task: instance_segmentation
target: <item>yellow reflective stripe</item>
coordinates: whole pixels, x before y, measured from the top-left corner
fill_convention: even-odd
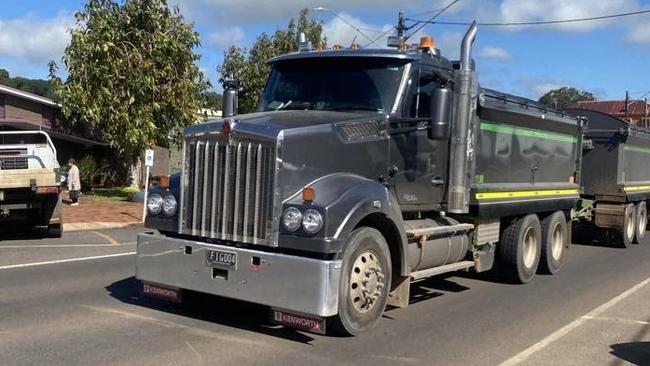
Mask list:
[[[479,200],[484,199],[513,198],[536,197],[552,196],[561,195],[570,195],[574,194],[576,195],[579,193],[577,189],[563,189],[559,190],[550,190],[528,191],[499,192],[486,192],[476,193],[475,197]]]
[[[637,191],[646,190],[650,190],[650,185],[646,185],[642,186],[628,186],[623,188],[623,191]]]

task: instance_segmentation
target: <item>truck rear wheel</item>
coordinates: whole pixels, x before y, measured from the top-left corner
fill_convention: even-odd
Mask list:
[[[636,204],[636,233],[634,243],[639,243],[645,238],[646,234],[648,220],[647,209],[646,201],[642,201]]]
[[[332,318],[330,324],[335,331],[345,334],[356,335],[374,326],[382,315],[386,306],[390,289],[392,272],[389,247],[383,235],[375,229],[367,227],[361,227],[351,233],[348,244],[343,253],[343,266],[339,292],[339,298],[338,315]]]
[[[637,217],[635,208],[634,204],[630,203],[625,206],[623,227],[619,229],[615,230],[614,234],[613,243],[616,247],[625,248],[629,247],[633,243],[636,233],[636,225]]]
[[[559,272],[567,257],[570,244],[570,236],[564,212],[558,211],[544,218],[541,224],[541,233],[542,237],[541,244],[541,254],[539,266],[540,272],[548,274],[554,274]]]
[[[500,270],[505,279],[517,283],[526,283],[533,279],[539,264],[541,252],[541,229],[538,217],[534,214],[530,214],[526,216],[518,219],[508,225],[502,235],[502,239],[499,245]]]

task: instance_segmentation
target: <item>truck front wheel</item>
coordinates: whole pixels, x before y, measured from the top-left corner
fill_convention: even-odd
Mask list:
[[[559,211],[543,219],[541,224],[542,234],[542,246],[540,262],[539,266],[542,273],[553,274],[558,273],[566,259],[570,243],[570,236],[565,216],[563,212]]]
[[[534,214],[530,214],[522,218],[517,219],[508,225],[503,232],[499,248],[500,269],[506,280],[517,283],[526,283],[533,279],[539,265],[541,250],[541,229],[538,217]]]
[[[342,259],[343,263],[339,294],[338,315],[332,318],[331,326],[340,333],[352,335],[356,335],[373,327],[381,317],[386,307],[392,274],[390,252],[387,242],[381,233],[375,229],[367,227],[361,227],[352,232],[347,246],[344,250]]]

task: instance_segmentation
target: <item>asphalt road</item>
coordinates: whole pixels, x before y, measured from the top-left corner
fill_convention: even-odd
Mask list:
[[[0,365],[245,365],[262,364],[295,365],[317,364],[394,365],[404,364],[475,365],[521,364],[528,365],[591,365],[650,364],[650,241],[625,250],[595,245],[573,245],[569,264],[557,276],[538,276],[528,285],[507,285],[482,275],[456,274],[433,278],[413,285],[412,305],[406,309],[389,310],[374,330],[355,338],[320,336],[269,325],[267,308],[251,304],[207,296],[192,296],[189,304],[178,305],[142,298],[133,276],[136,229],[66,233],[64,239],[39,239],[38,235],[0,236]]]

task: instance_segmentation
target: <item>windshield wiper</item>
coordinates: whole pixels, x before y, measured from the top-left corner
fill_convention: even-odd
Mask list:
[[[285,103],[283,103],[274,110],[276,111],[284,109],[292,104],[293,102],[294,101],[290,100]]]
[[[343,110],[351,110],[368,111],[379,112],[383,112],[383,108],[369,106],[363,105],[352,105],[350,106],[333,106],[327,109],[329,109],[334,111]]]

